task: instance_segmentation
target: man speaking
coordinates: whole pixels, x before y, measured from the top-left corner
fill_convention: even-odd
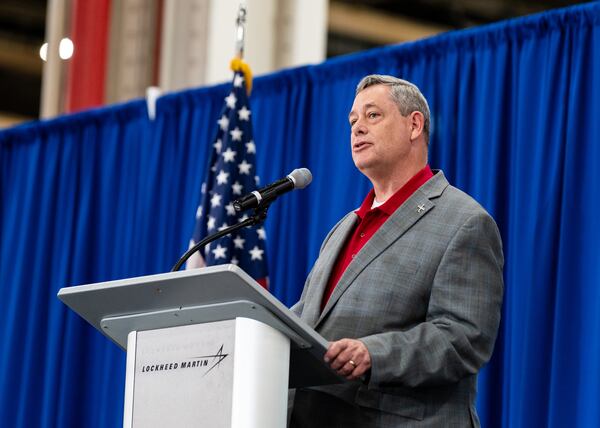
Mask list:
[[[477,371],[490,359],[499,323],[503,290],[503,259],[501,239],[494,220],[475,200],[449,184],[442,171],[432,171],[427,162],[430,114],[426,100],[416,86],[404,80],[389,76],[373,75],[361,79],[350,114],[352,158],[357,168],[371,181],[373,188],[358,210],[349,213],[337,223],[324,240],[317,260],[307,280],[300,301],[291,309],[331,342],[324,360],[350,383],[296,390],[290,425],[296,427],[475,427],[480,425],[475,408]]]

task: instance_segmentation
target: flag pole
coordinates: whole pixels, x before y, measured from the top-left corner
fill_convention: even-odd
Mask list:
[[[247,13],[245,3],[241,2],[239,6],[237,19],[236,22],[236,55],[240,60],[243,59],[244,52],[245,34],[246,15]]]
[[[245,43],[246,29],[245,31],[247,12],[245,1],[242,1],[239,6],[238,13],[236,20],[236,34],[235,55],[230,64],[231,71],[242,73],[245,79],[246,85],[246,89],[248,96],[251,92],[252,88],[252,72],[248,64],[243,61],[245,47]]]

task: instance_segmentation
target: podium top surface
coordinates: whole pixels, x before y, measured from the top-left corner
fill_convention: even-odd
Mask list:
[[[298,387],[337,383],[344,381],[322,361],[329,343],[236,265],[220,265],[206,268],[166,273],[99,283],[61,288],[58,293],[59,299],[123,349],[127,347],[127,336],[129,332],[217,321],[239,317],[252,318],[276,328],[291,339],[290,363],[290,387]]]

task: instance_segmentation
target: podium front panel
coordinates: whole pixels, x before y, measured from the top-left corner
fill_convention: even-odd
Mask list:
[[[136,341],[132,417],[133,427],[197,427],[201,422],[202,426],[219,427],[231,427],[235,330],[235,320],[201,324],[138,332]]]
[[[287,407],[290,340],[279,331],[256,320],[240,317],[232,320],[135,332],[129,335],[125,397],[124,428],[195,427],[202,426],[218,428],[280,428],[286,425]]]

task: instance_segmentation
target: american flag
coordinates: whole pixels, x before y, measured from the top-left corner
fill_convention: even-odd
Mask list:
[[[259,178],[256,172],[256,148],[252,135],[251,113],[244,76],[236,70],[233,79],[231,92],[224,98],[225,104],[218,122],[218,128],[211,152],[206,179],[202,185],[202,199],[196,213],[196,223],[190,247],[209,235],[248,218],[247,214],[237,214],[231,202],[258,188]],[[266,236],[264,226],[255,227],[247,227],[213,242],[204,248],[203,255],[197,252],[188,260],[186,269],[230,263],[238,265],[262,285],[268,287],[268,275],[265,248]]]

